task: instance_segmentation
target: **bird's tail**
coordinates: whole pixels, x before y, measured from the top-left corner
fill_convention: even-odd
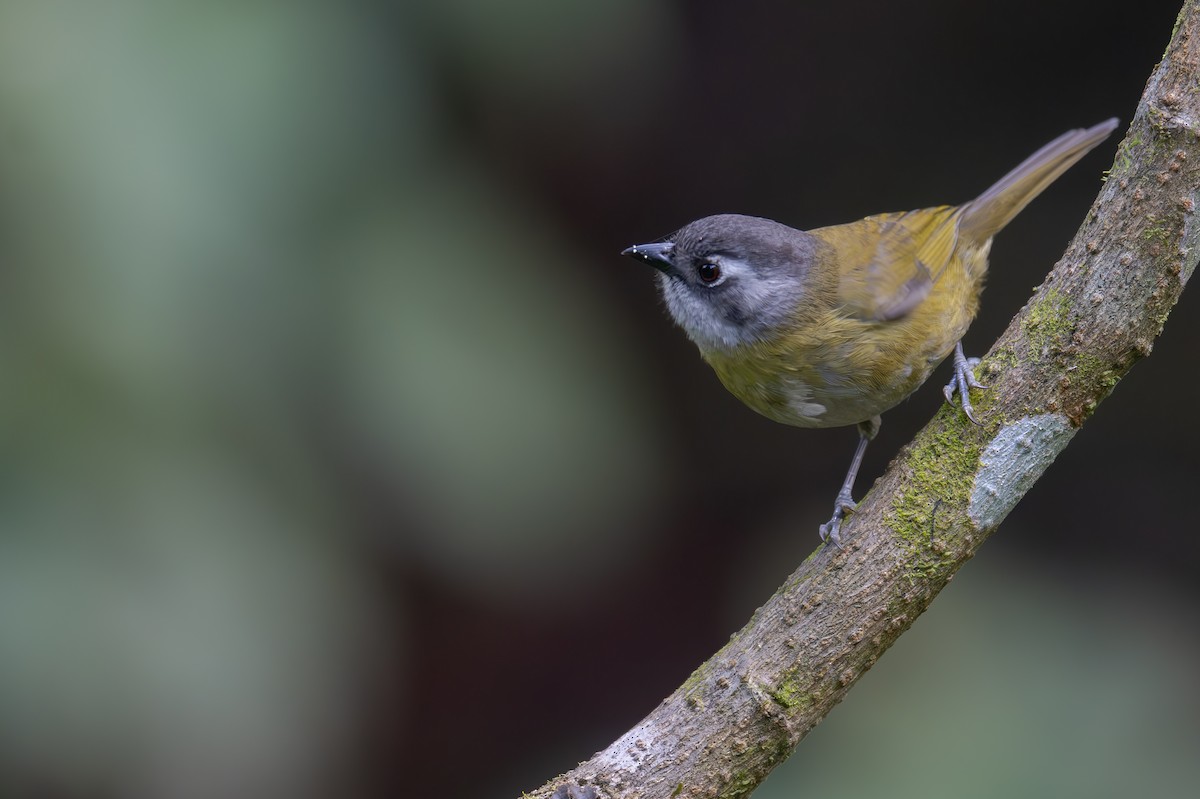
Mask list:
[[[1112,118],[1089,128],[1068,131],[1040,149],[976,198],[963,207],[959,229],[960,234],[981,243],[987,241],[1010,222],[1024,207],[1088,152],[1109,136],[1118,124],[1118,119]]]

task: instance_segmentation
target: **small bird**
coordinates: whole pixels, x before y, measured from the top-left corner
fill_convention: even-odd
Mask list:
[[[1065,171],[1112,133],[1119,121],[1111,119],[1089,128],[1069,131],[1040,149],[976,198],[963,204],[876,215],[850,223],[803,231],[763,218],[732,214],[710,216],[693,221],[663,241],[630,247],[621,252],[659,269],[658,282],[668,310],[730,392],[758,413],[783,424],[816,428],[857,425],[859,441],[829,521],[819,527],[821,539],[839,546],[841,521],[854,510],[853,485],[867,445],[880,429],[880,415],[911,395],[946,357],[953,352],[953,375],[944,392],[949,402],[957,392],[965,415],[975,421],[969,390],[983,387],[972,372],[979,359],[966,359],[960,342],[977,312],[993,236]]]

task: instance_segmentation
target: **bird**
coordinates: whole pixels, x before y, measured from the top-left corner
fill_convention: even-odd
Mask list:
[[[1119,123],[1115,117],[1085,129],[1070,130],[1042,147],[974,199],[964,203],[873,215],[857,221],[803,231],[766,218],[724,213],[697,219],[661,240],[626,248],[621,253],[656,268],[658,285],[669,315],[691,340],[727,390],[759,414],[780,423],[807,429],[856,425],[859,441],[828,521],[819,527],[820,540],[841,547],[841,524],[854,509],[853,488],[867,445],[880,429],[881,415],[915,392],[951,353],[953,374],[943,393],[950,403],[957,393],[964,415],[977,422],[969,391],[986,388],[974,375],[979,359],[965,357],[961,341],[978,310],[993,237],[1058,177],[1109,136]]]

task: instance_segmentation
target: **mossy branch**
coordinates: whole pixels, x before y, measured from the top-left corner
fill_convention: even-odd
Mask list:
[[[739,632],[654,711],[604,751],[529,795],[543,799],[555,792],[616,797],[746,797],[781,762],[906,629],[1001,522],[1137,360],[1147,355],[1200,257],[1200,228],[1195,217],[1200,181],[1200,0],[1187,0],[1163,60],[1152,75],[1102,190],[1062,259],[983,360],[979,376],[991,387],[973,396],[980,426],[971,424],[956,405],[946,405],[899,455],[843,528],[844,549],[825,547],[815,551]]]

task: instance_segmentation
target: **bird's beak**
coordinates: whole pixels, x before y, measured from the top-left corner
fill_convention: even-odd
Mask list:
[[[632,257],[667,273],[673,266],[672,258],[674,245],[671,241],[641,245],[635,245],[622,251],[621,255]]]

